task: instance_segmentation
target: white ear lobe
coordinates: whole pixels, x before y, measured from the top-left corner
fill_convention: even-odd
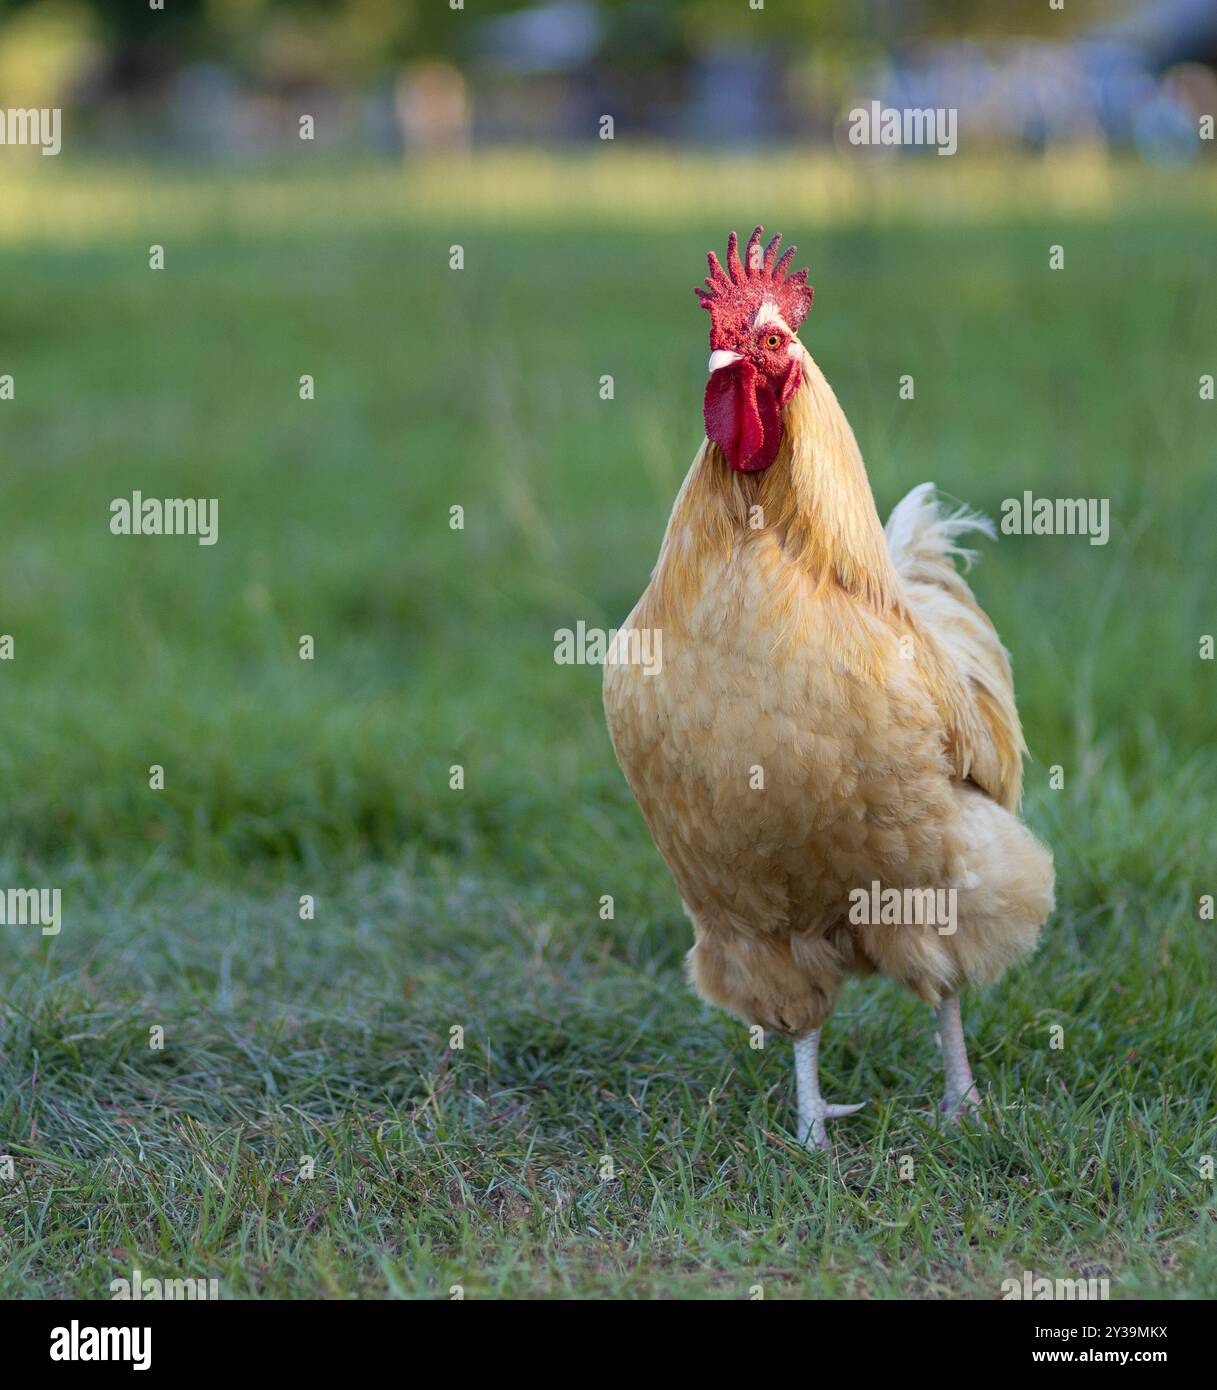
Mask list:
[[[797,339],[792,339],[787,348],[787,355],[793,359],[798,359],[802,351],[801,345]]]

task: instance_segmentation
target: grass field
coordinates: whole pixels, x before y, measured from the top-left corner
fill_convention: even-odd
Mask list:
[[[616,158],[606,165],[476,164],[449,182],[377,169],[244,179],[51,165],[0,189],[0,371],[16,381],[0,408],[0,506],[6,547],[0,625],[15,654],[0,665],[1,883],[62,889],[62,932],[0,927],[0,1147],[15,1169],[0,1185],[0,1296],[104,1296],[128,1274],[218,1278],[223,1297],[260,1296],[701,1296],[996,1296],[1008,1276],[1110,1277],[1113,1297],[1217,1295],[1217,1205],[1203,1156],[1216,1155],[1214,933],[1196,903],[1217,888],[1215,664],[1200,659],[1201,635],[1214,632],[1217,403],[1200,399],[1199,377],[1217,371],[1212,177],[1018,165],[1008,180],[953,170],[945,203],[925,165],[901,166],[881,196],[820,166],[753,164],[739,180]],[[964,1007],[989,1129],[941,1135],[927,1124],[940,1079],[928,1015],[889,984],[852,985],[824,1036],[827,1094],[871,1103],[837,1128],[833,1160],[795,1148],[789,1047],[751,1051],[744,1027],[699,1005],[681,978],[689,926],[607,745],[596,670],[553,663],[555,628],[620,621],[645,583],[675,490],[700,440],[707,323],[692,294],[708,247],[760,220],[799,243],[817,293],[805,336],[858,432],[882,512],[922,479],[994,515],[1009,495],[1110,497],[1112,539],[1002,537],[973,577],[1011,652],[1029,744],[1027,817],[1058,856],[1058,909],[1035,961]],[[110,500],[143,494],[220,498],[220,544],[110,535]],[[166,270],[148,270],[150,244],[166,245]]]

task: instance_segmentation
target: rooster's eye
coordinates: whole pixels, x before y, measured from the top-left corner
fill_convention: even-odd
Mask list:
[[[781,345],[781,339],[779,335],[775,333],[770,333],[764,340],[765,346],[771,350],[775,350]]]

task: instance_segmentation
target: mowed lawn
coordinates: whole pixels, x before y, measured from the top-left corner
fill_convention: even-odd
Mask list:
[[[1217,664],[1202,659],[1202,636],[1217,632],[1217,403],[1201,399],[1200,376],[1217,371],[1216,217],[1185,174],[1138,198],[1077,207],[1025,168],[1026,193],[997,217],[941,214],[931,160],[900,175],[916,196],[879,216],[794,195],[789,161],[771,177],[665,202],[662,177],[643,211],[611,191],[624,166],[603,165],[605,208],[512,181],[509,198],[416,202],[384,170],[197,180],[57,167],[0,212],[0,369],[16,386],[0,405],[1,633],[13,636],[13,660],[0,661],[0,887],[61,889],[62,931],[0,926],[0,1155],[0,1296],[102,1296],[129,1273],[219,1279],[222,1297],[693,1296],[998,1297],[1005,1277],[1109,1277],[1113,1297],[1216,1295],[1214,927],[1198,904],[1217,889]],[[832,1159],[794,1146],[791,1049],[700,1005],[681,976],[690,928],[608,747],[595,668],[554,664],[555,629],[620,622],[645,584],[674,494],[700,440],[708,320],[693,298],[708,248],[759,220],[798,242],[817,294],[803,337],[835,386],[859,438],[882,512],[923,479],[993,515],[1019,495],[1109,498],[1111,539],[1006,536],[985,548],[973,584],[1011,650],[1029,743],[1026,816],[1058,856],[1058,908],[1034,961],[964,1007],[989,1128],[943,1135],[928,1124],[940,1079],[929,1014],[892,985],[852,984],[824,1037],[828,1095],[871,1103],[837,1128]],[[135,492],[220,499],[220,543],[110,535],[110,501]]]

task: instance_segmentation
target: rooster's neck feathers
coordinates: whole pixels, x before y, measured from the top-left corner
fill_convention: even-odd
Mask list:
[[[820,589],[836,588],[884,613],[901,604],[901,593],[857,443],[833,391],[809,353],[802,352],[803,381],[785,409],[783,446],[772,467],[751,475],[731,469],[716,446],[707,441],[700,450],[676,501],[651,587],[659,618],[675,622],[688,608],[687,599],[698,591],[707,566],[727,563],[737,549],[767,535],[778,542],[784,565],[812,579]]]

